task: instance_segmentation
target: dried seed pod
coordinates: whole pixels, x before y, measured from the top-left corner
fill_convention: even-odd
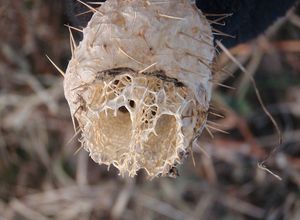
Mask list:
[[[119,169],[121,175],[135,176],[138,170],[144,169],[150,177],[167,175],[183,159],[193,142],[200,134],[206,122],[206,115],[209,105],[211,93],[211,65],[214,54],[211,29],[208,22],[198,9],[187,0],[148,1],[144,0],[108,0],[95,12],[87,27],[83,29],[83,41],[75,48],[65,75],[64,87],[66,96],[72,113],[76,118],[82,132],[81,142],[94,161],[100,164],[113,165]]]

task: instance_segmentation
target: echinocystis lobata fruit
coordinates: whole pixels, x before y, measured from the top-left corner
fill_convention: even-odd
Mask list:
[[[101,7],[97,8],[87,27],[83,29],[83,39],[75,49],[65,75],[64,90],[73,116],[77,119],[81,132],[81,142],[94,161],[100,164],[113,165],[119,170],[121,175],[135,176],[139,169],[144,169],[150,177],[163,176],[168,175],[175,166],[180,163],[202,131],[205,124],[211,96],[211,65],[214,55],[214,49],[212,39],[212,33],[209,23],[199,10],[188,0],[108,0]]]

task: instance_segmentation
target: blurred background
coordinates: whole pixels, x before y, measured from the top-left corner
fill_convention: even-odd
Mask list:
[[[69,30],[63,25],[68,23],[61,0],[0,0],[0,220],[35,220],[58,219],[66,220],[105,219],[150,219],[252,220],[256,219],[271,220],[300,220],[300,214],[300,39],[300,24],[299,9],[292,9],[286,18],[282,19],[269,29],[265,35],[252,42],[233,48],[231,52],[255,79],[259,90],[267,108],[277,122],[283,134],[283,144],[275,153],[271,154],[278,141],[278,135],[268,116],[262,110],[250,80],[225,56],[220,54],[216,60],[215,81],[216,85],[209,118],[212,129],[204,131],[198,147],[194,149],[194,164],[191,156],[179,169],[180,176],[176,179],[168,178],[157,178],[149,182],[142,171],[135,179],[120,178],[116,169],[95,164],[84,150],[80,150],[80,145],[75,138],[68,106],[63,94],[63,78],[47,59],[46,54],[64,71],[70,58]],[[280,180],[257,165],[270,155],[265,165],[282,179]],[[230,134],[225,134],[217,129],[226,131]]]

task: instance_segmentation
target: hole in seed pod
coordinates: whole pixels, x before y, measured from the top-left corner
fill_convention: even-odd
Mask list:
[[[118,110],[123,113],[128,113],[128,109],[124,106],[121,106]]]
[[[158,166],[163,166],[166,161],[166,158],[171,158],[169,157],[178,153],[176,147],[178,144],[177,127],[176,118],[171,115],[161,115],[157,120],[155,128],[155,133],[150,133],[147,140],[144,144],[144,155],[146,155],[147,160],[143,161],[145,167],[156,169],[154,168]],[[145,125],[145,129],[149,128]]]
[[[131,78],[128,76],[126,76],[125,79],[129,82],[131,82]]]
[[[156,116],[158,108],[156,107],[158,106],[153,106],[151,109],[151,114],[152,116]]]
[[[91,120],[92,126],[87,130],[89,137],[90,143],[94,146],[93,151],[95,154],[99,154],[99,158],[94,158],[96,162],[110,162],[115,161],[119,164],[124,163],[124,159],[123,155],[128,151],[128,147],[130,143],[132,135],[132,124],[130,114],[119,113],[115,115],[115,111],[109,109],[106,111],[102,111],[98,116]]]
[[[117,80],[116,80],[112,83],[115,85],[116,85],[121,81]]]
[[[133,108],[135,107],[135,102],[132,100],[130,100],[129,103],[130,107]]]

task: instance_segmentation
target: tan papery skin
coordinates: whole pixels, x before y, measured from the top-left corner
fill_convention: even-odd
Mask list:
[[[187,0],[159,0],[155,1],[137,0],[108,0],[100,7],[95,12],[87,27],[83,29],[83,39],[74,51],[66,72],[64,84],[65,96],[69,104],[72,116],[77,119],[81,133],[81,142],[94,161],[100,164],[113,165],[118,169],[121,175],[135,176],[140,169],[144,169],[150,178],[169,175],[174,171],[174,167],[180,163],[200,135],[205,124],[211,96],[211,66],[214,55],[214,50],[210,25],[199,10]]]

